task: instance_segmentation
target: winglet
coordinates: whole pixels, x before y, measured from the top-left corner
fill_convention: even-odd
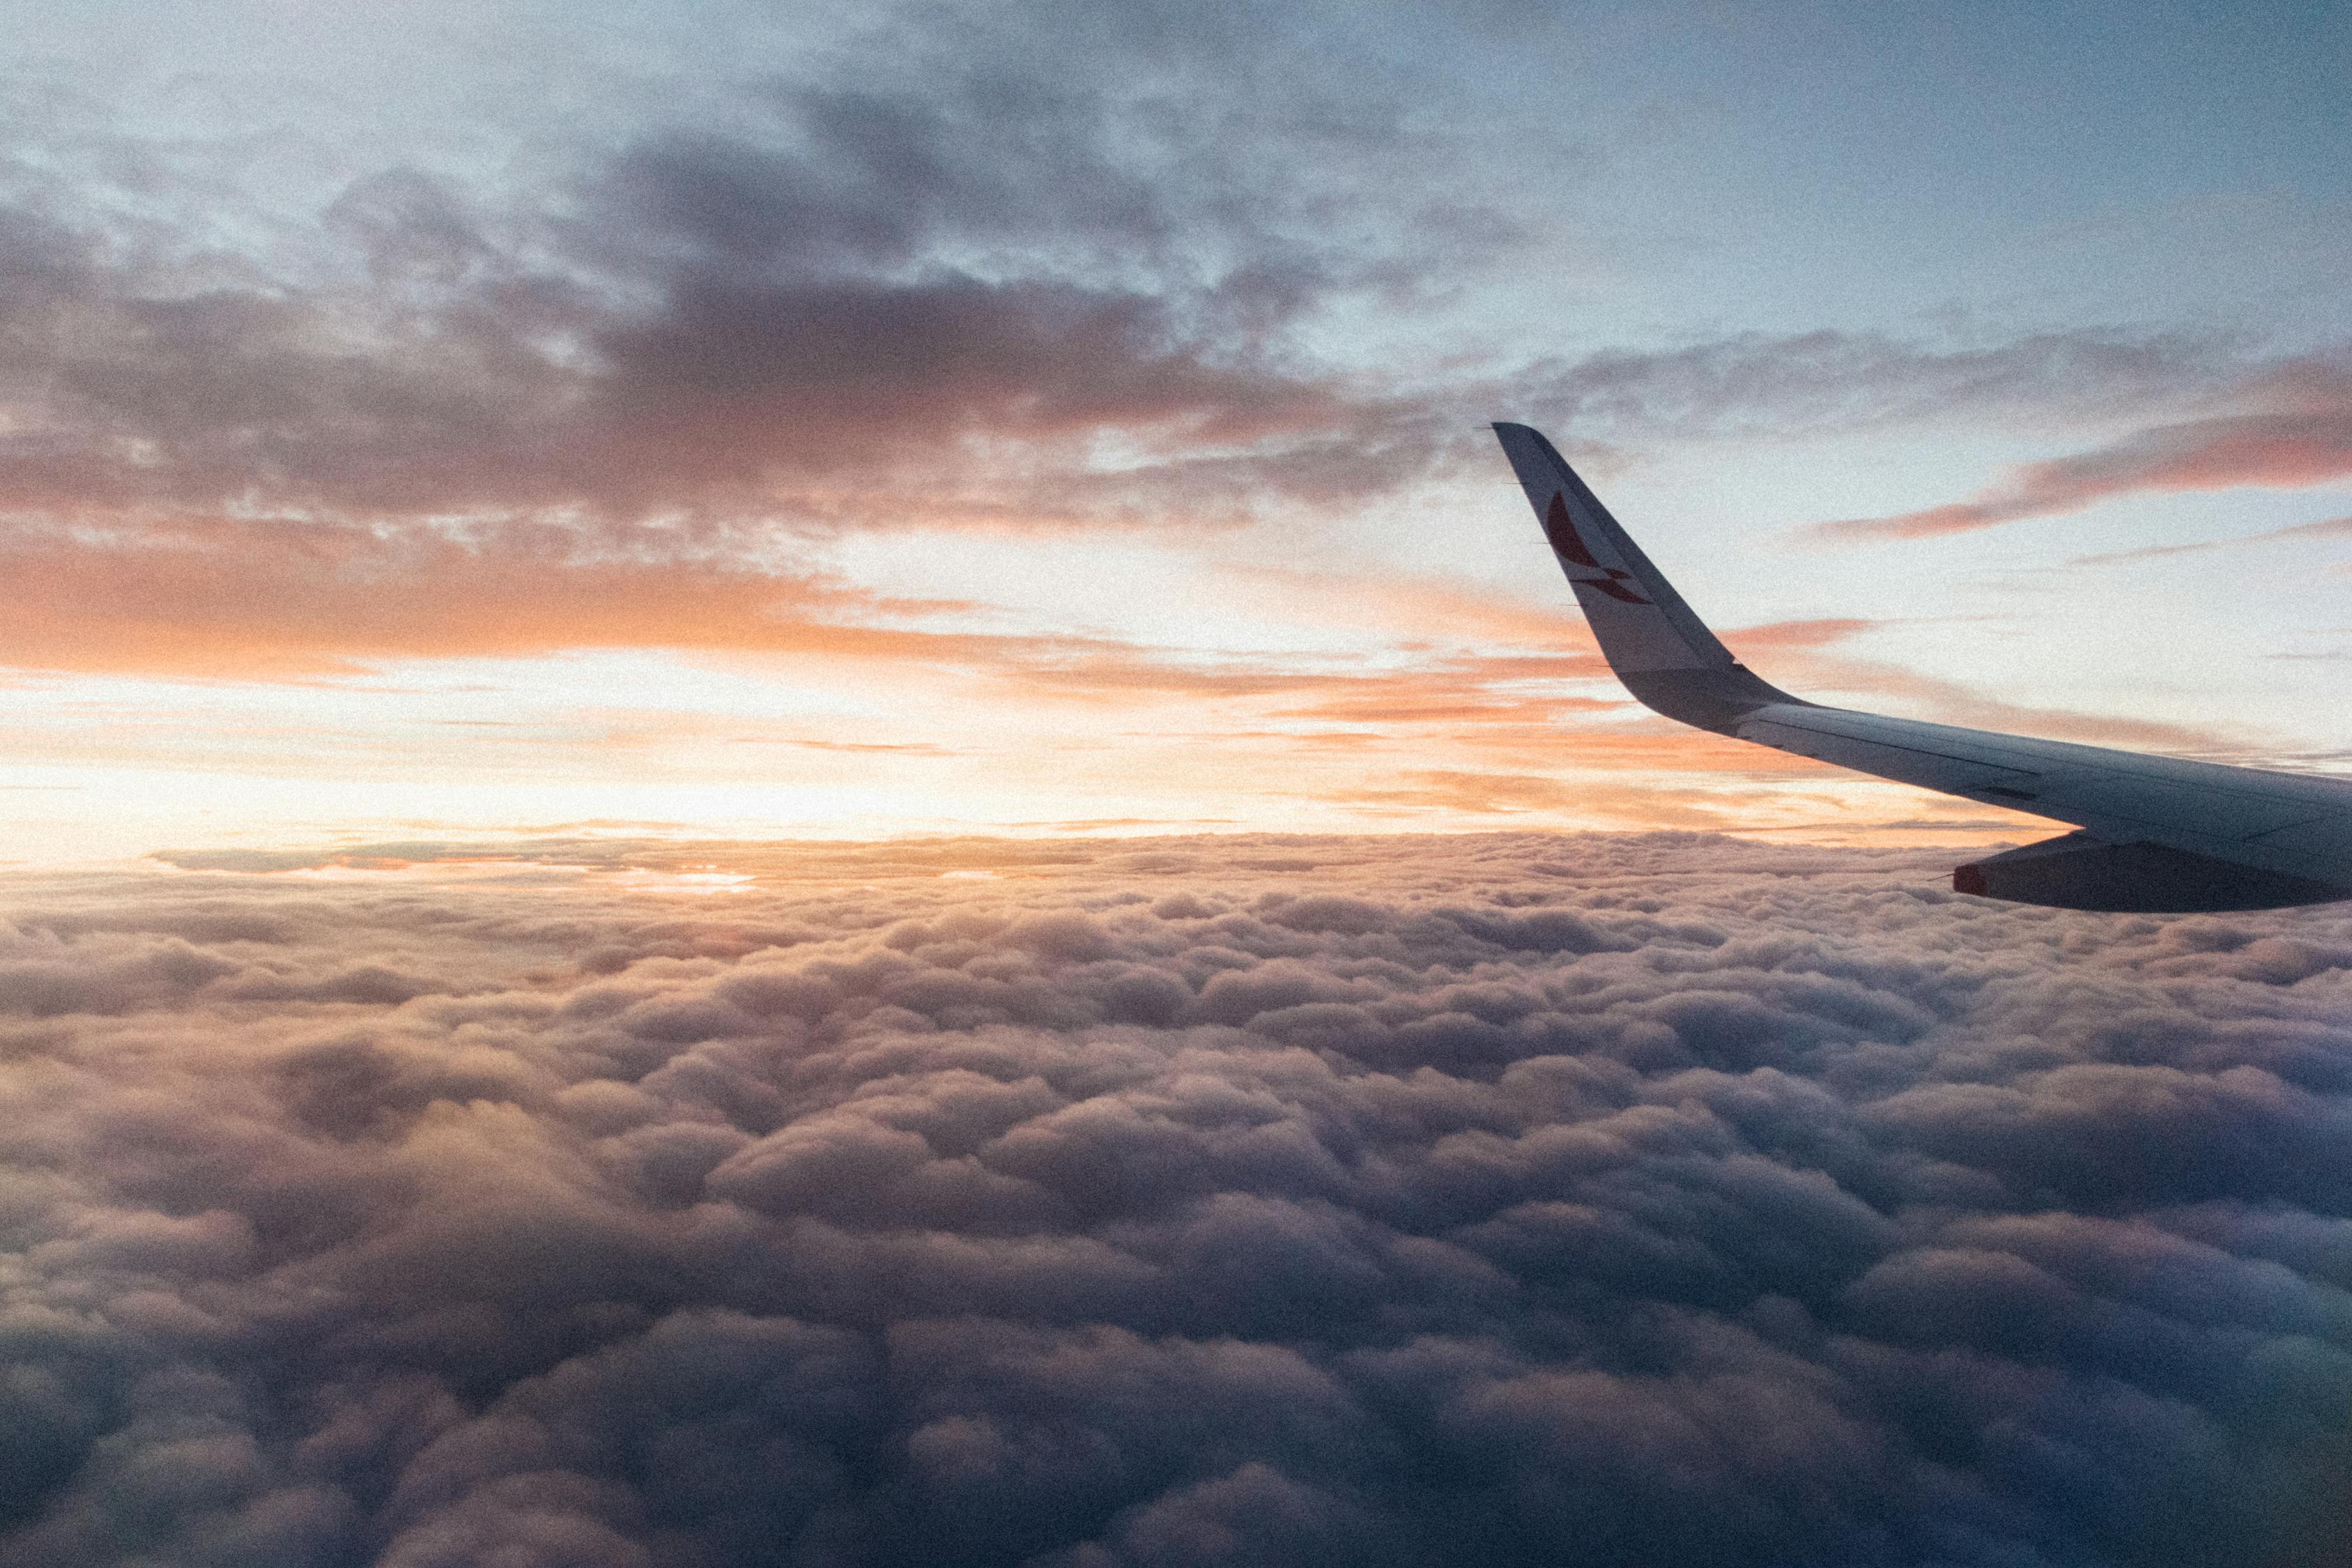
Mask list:
[[[1611,667],[1634,697],[1657,711],[1696,726],[1726,732],[1759,706],[1800,701],[1748,672],[1694,613],[1541,433],[1523,425],[1499,422],[1493,426]]]

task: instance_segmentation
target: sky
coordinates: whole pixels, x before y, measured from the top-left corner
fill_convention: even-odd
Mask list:
[[[545,831],[854,837],[954,832],[1701,827],[1850,843],[2016,839],[2037,825],[1682,732],[1631,706],[1602,668],[1484,424],[1510,417],[1547,429],[1736,652],[1800,694],[1945,721],[2281,766],[2341,768],[2352,507],[2352,312],[2340,282],[2352,184],[2340,91],[2352,27],[2339,6],[1506,5],[1254,7],[318,5],[7,6],[0,77],[0,489],[8,861],[56,863],[199,848]]]
[[[1801,696],[1930,720],[2255,765],[2352,773],[2351,11],[2282,5],[928,5],[0,2],[0,1568],[1211,1568],[1559,1563],[1570,1568],[2285,1568],[2352,1559],[2352,906],[2167,919],[2034,909],[1951,893],[1952,866],[2053,825],[1858,777],[1649,716],[1608,677],[1486,424],[1543,428],[1746,663]]]

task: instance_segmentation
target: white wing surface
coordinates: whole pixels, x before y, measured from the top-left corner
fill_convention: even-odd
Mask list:
[[[1910,721],[1812,704],[1771,687],[1739,665],[1662,576],[1544,437],[1526,426],[1500,423],[1494,427],[1611,666],[1636,699],[1663,714],[1703,728],[1867,773],[2077,826],[2079,831],[1957,868],[1953,885],[1965,893],[2062,907],[2154,912],[2266,908],[2352,899],[2352,781],[2214,764]]]

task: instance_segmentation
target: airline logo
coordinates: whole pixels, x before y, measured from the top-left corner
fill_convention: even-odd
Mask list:
[[[1544,531],[1557,555],[1564,562],[1604,574],[1601,577],[1570,576],[1572,584],[1591,586],[1615,599],[1636,605],[1650,605],[1649,601],[1623,584],[1632,579],[1629,572],[1601,566],[1582,542],[1572,522],[1562,493],[1556,492],[1543,519]]]

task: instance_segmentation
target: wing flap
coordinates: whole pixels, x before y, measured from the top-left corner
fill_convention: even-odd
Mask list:
[[[1955,891],[2042,906],[2115,912],[2210,912],[2266,909],[2333,900],[2337,889],[2302,876],[2260,869],[2153,843],[2109,844],[2081,832],[2004,852],[1955,868]]]

